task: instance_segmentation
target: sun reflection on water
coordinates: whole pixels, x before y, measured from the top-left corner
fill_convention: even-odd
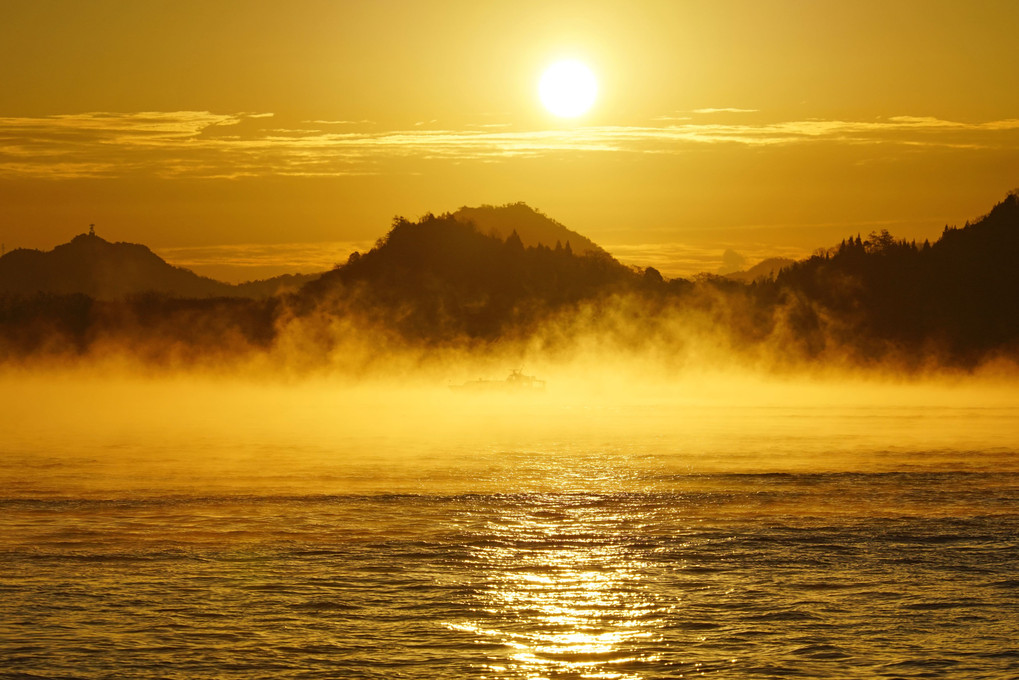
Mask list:
[[[641,553],[638,528],[648,520],[641,512],[622,510],[618,502],[606,503],[596,495],[533,494],[507,504],[500,516],[493,516],[469,550],[480,571],[480,580],[471,607],[473,620],[449,623],[450,628],[471,632],[488,641],[503,645],[504,654],[491,656],[487,671],[498,677],[552,678],[561,677],[640,679],[640,670],[659,658],[649,650],[661,637],[657,632],[667,608],[645,587],[644,580],[649,564]]]

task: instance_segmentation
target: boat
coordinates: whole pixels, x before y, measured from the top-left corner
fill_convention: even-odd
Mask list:
[[[546,382],[533,376],[523,374],[521,369],[512,369],[508,377],[503,380],[479,379],[456,385],[450,385],[451,389],[461,391],[494,392],[507,392],[511,393],[530,392],[541,392],[545,390]]]

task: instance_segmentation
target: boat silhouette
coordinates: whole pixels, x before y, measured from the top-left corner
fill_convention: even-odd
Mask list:
[[[546,382],[533,376],[523,374],[521,369],[512,369],[507,378],[503,380],[479,379],[470,381],[457,385],[450,385],[451,389],[459,391],[498,392],[539,392],[545,390]]]

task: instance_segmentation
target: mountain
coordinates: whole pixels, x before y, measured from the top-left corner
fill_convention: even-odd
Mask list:
[[[37,293],[62,294],[82,294],[98,300],[111,300],[144,293],[155,293],[185,298],[230,297],[264,297],[297,290],[302,285],[314,279],[317,275],[286,275],[262,281],[249,282],[235,286],[198,275],[187,269],[170,265],[144,245],[109,241],[90,233],[80,235],[48,252],[28,249],[16,249],[0,257],[0,294],[30,295]]]
[[[555,249],[543,244],[526,247],[520,232],[536,235],[540,224],[547,234],[564,236],[572,233],[519,203],[502,208],[482,208],[478,214],[486,215],[487,224],[500,223],[509,234],[504,240],[496,230],[485,231],[473,220],[464,220],[464,214],[428,215],[415,223],[398,217],[389,233],[369,253],[352,255],[347,263],[304,287],[299,295],[310,308],[342,301],[345,310],[354,310],[378,323],[393,326],[404,336],[434,340],[464,336],[494,338],[502,333],[521,331],[545,312],[639,284],[645,279],[595,246],[581,255],[564,247]],[[523,216],[523,223],[513,222],[513,216]]]
[[[230,285],[197,275],[188,270],[170,265],[143,245],[127,243],[111,243],[93,234],[82,234],[48,252],[24,249],[13,250],[0,258],[0,293],[29,294],[38,292],[60,294],[82,293],[96,299],[115,299],[138,293],[155,292],[185,297],[208,297],[230,294]]]
[[[271,297],[295,293],[305,285],[319,278],[322,272],[310,274],[285,274],[262,280],[249,281],[232,286],[233,294],[241,297],[258,298]]]
[[[796,263],[795,259],[774,257],[766,259],[746,270],[725,274],[724,277],[731,280],[747,283],[774,278],[780,271]]]
[[[587,253],[608,254],[603,249],[584,236],[567,228],[563,225],[521,202],[499,206],[462,207],[452,215],[456,220],[474,225],[477,230],[483,234],[495,236],[501,240],[505,240],[515,231],[525,246],[534,247],[541,245],[554,249],[557,243],[565,248],[568,244],[573,254],[582,255]]]

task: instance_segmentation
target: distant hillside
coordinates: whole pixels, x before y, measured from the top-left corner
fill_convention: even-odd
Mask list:
[[[37,292],[60,294],[80,293],[96,299],[115,299],[146,292],[155,292],[187,297],[208,297],[231,294],[231,287],[227,284],[199,276],[188,270],[170,265],[143,245],[127,243],[112,243],[94,235],[82,234],[48,252],[24,249],[13,250],[0,258],[0,293],[29,295]]]
[[[724,275],[725,278],[746,283],[774,278],[780,271],[796,263],[796,260],[788,258],[780,258],[776,257],[766,259],[749,269],[742,271],[734,272]]]
[[[258,298],[275,296],[295,293],[305,285],[319,278],[323,273],[315,273],[313,274],[285,274],[262,280],[249,281],[232,286],[233,294],[241,297]]]
[[[18,248],[0,257],[0,294],[31,295],[38,293],[55,294],[82,294],[98,300],[113,300],[144,293],[155,293],[185,298],[230,297],[265,297],[295,291],[318,275],[286,275],[262,281],[249,282],[235,286],[198,275],[187,269],[170,265],[144,245],[120,242],[109,242],[93,234],[82,234],[48,252]]]
[[[571,251],[578,255],[589,253],[605,253],[605,251],[588,238],[570,229],[523,203],[517,203],[501,206],[462,207],[452,215],[459,221],[473,224],[483,234],[496,236],[501,240],[507,239],[513,231],[517,233],[524,245],[531,248],[542,244],[552,249],[558,244],[565,248],[568,244]]]

